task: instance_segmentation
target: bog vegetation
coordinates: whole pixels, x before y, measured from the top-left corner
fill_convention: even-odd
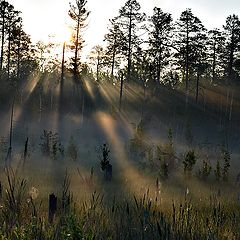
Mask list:
[[[186,9],[175,22],[171,15],[155,7],[150,17],[142,12],[140,4],[135,0],[127,0],[115,17],[111,19],[102,45],[94,46],[85,62],[81,57],[85,42],[83,38],[91,11],[86,0],[75,0],[70,3],[68,13],[72,23],[72,39],[63,43],[31,42],[31,38],[24,30],[21,14],[8,1],[0,0],[0,127],[0,239],[185,239],[240,239],[240,179],[239,164],[240,76],[240,21],[237,15],[228,16],[222,29],[207,30],[191,9]]]

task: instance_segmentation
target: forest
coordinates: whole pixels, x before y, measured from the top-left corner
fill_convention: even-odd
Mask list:
[[[88,43],[84,37],[91,14],[87,0],[71,0],[67,12],[70,22],[71,36],[65,36],[63,42],[56,42],[53,36],[49,36],[49,42],[34,42],[24,28],[22,13],[6,0],[0,0],[0,194],[0,240],[31,239],[41,240],[50,239],[104,239],[135,239],[193,240],[240,239],[240,175],[239,164],[240,126],[240,20],[237,14],[228,15],[222,28],[207,29],[189,7],[173,20],[173,16],[156,6],[150,15],[145,14],[137,0],[127,0],[114,18],[110,19],[103,41],[86,54],[83,49]]]

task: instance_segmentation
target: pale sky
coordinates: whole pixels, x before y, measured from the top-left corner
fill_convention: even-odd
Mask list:
[[[47,40],[49,34],[60,36],[66,27],[69,22],[69,18],[67,13],[69,8],[69,0],[9,0],[15,7],[16,10],[20,10],[22,13],[24,28],[27,33],[31,35],[33,41],[43,40]],[[227,16],[234,13],[240,16],[240,0],[139,0],[143,11],[149,15],[151,15],[154,6],[161,7],[165,11],[171,13],[175,21],[180,16],[181,12],[188,8],[192,8],[193,13],[198,17],[208,29],[216,27],[221,28],[224,23]],[[118,14],[118,10],[123,6],[126,0],[88,0],[87,6],[91,13],[89,19],[89,23],[84,35],[84,39],[86,40],[86,44],[85,51],[89,51],[94,46],[102,42],[102,40],[107,31],[108,20],[114,17]]]

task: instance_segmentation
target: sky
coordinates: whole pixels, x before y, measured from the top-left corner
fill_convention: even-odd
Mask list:
[[[9,0],[15,7],[15,9],[21,11],[22,13],[23,22],[26,33],[30,34],[34,42],[39,40],[48,41],[48,35],[55,35],[59,41],[64,41],[69,34],[68,26],[71,22],[68,16],[69,2],[70,0]],[[163,11],[171,13],[175,21],[186,8],[191,8],[193,12],[203,23],[208,29],[215,28],[221,28],[224,23],[227,16],[234,13],[238,15],[240,12],[240,0],[138,0],[142,7],[142,11],[151,16],[153,7],[161,7]],[[127,0],[88,0],[87,7],[91,12],[88,21],[88,25],[84,32],[85,46],[85,52],[89,52],[92,47],[102,42],[104,36],[107,32],[107,27],[110,19],[118,15],[118,11],[124,4]]]

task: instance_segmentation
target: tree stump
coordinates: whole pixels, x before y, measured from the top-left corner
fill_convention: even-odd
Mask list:
[[[55,193],[53,193],[49,195],[49,223],[52,223],[54,219],[54,216],[56,212],[57,208],[57,197],[53,194]]]

